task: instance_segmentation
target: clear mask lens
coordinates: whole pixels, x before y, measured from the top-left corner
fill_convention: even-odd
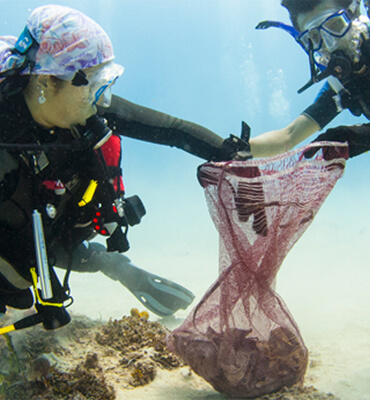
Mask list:
[[[114,84],[120,75],[122,75],[124,68],[120,65],[111,62],[95,72],[92,76],[88,76],[89,86],[89,95],[88,102],[93,105],[98,105],[104,107],[109,107],[111,100],[111,88]]]
[[[322,29],[331,34],[334,36],[341,37],[347,32],[351,24],[351,22],[344,12],[343,14],[334,16],[330,18],[322,24]]]
[[[112,86],[116,81],[118,77],[117,77],[112,80],[106,83],[99,87],[96,91],[92,88],[92,94],[95,91],[93,105],[97,105],[105,107],[109,107],[111,100],[112,93],[111,88]]]
[[[110,86],[106,88],[99,97],[96,103],[98,105],[104,107],[109,107],[111,102],[112,95],[112,91],[111,86]]]
[[[311,41],[313,47],[312,48],[313,51],[316,51],[320,49],[322,45],[322,40],[321,35],[319,29],[314,28],[314,29],[304,32],[300,38],[300,40],[304,47],[308,50],[311,48],[310,41]]]
[[[321,50],[324,51],[326,50],[330,52],[331,51],[333,51],[339,48],[340,46],[340,37],[339,39],[324,31],[322,33],[322,38],[324,45]]]

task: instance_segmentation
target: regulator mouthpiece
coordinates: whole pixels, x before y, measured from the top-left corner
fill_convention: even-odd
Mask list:
[[[112,134],[112,130],[108,127],[107,122],[105,119],[96,115],[91,116],[86,122],[87,131],[83,135],[91,144],[94,150],[99,148],[109,139]]]

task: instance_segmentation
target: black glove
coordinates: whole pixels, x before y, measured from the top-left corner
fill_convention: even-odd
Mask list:
[[[359,155],[369,150],[370,150],[370,124],[360,124],[362,125],[346,126],[341,126],[331,129],[329,129],[325,132],[317,137],[313,142],[322,141],[347,142],[349,147],[349,157],[354,157]],[[311,158],[317,152],[319,148],[313,148],[305,152],[305,158]]]
[[[220,150],[219,156],[217,161],[227,161],[231,160],[244,161],[252,158],[252,155],[250,151],[249,139],[250,137],[250,127],[242,120],[242,127],[241,138],[231,134],[229,138],[225,139]]]

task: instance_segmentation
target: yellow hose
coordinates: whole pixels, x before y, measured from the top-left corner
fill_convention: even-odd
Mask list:
[[[84,194],[82,197],[81,201],[78,203],[79,207],[82,207],[88,204],[92,199],[95,193],[96,189],[98,185],[97,181],[93,180],[91,180],[89,185]]]

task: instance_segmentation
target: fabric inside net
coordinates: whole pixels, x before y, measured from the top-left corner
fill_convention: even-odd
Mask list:
[[[205,163],[199,169],[199,180],[204,189],[210,214],[219,233],[220,243],[219,265],[220,273],[219,277],[182,324],[167,337],[167,343],[172,351],[181,357],[198,374],[208,381],[216,390],[232,397],[251,398],[278,391],[284,386],[288,387],[302,383],[307,365],[308,353],[296,323],[282,299],[273,289],[273,283],[284,259],[292,247],[312,222],[320,207],[344,171],[348,150],[347,145],[323,142],[309,145],[273,158],[240,162]],[[318,150],[311,159],[305,158],[304,153],[313,148]]]

